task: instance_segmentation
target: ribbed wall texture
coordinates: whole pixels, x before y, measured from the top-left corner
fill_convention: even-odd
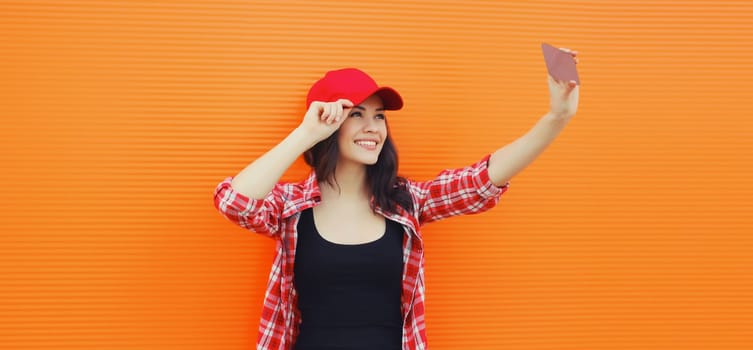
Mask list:
[[[746,1],[265,1],[0,1],[0,44],[0,165],[0,349],[252,349],[274,242],[231,225],[212,206],[213,187],[279,142],[302,118],[307,87],[328,69],[356,65],[402,93],[407,107],[388,116],[401,156],[401,174],[425,180],[444,168],[468,165],[525,133],[547,110],[546,72],[539,44],[545,42],[580,51],[581,100],[579,113],[548,151],[515,179],[498,207],[483,215],[458,218],[427,226],[427,323],[431,349],[753,349],[753,116],[753,74],[753,3]],[[300,160],[283,179],[299,179],[308,172]]]

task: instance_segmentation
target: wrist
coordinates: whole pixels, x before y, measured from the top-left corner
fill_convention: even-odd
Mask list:
[[[302,126],[298,126],[289,134],[287,138],[292,142],[305,151],[309,149],[315,145],[320,141],[316,138],[314,133]]]
[[[559,133],[567,125],[571,118],[563,114],[560,114],[549,112],[542,117],[541,122],[542,124],[547,126],[548,129],[554,132]]]
[[[547,112],[547,113],[544,117],[549,120],[554,121],[566,122],[570,120],[574,115],[575,114],[564,111],[560,111],[556,112],[551,110]]]

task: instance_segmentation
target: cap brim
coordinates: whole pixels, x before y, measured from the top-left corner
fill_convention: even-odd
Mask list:
[[[403,102],[402,98],[399,93],[395,90],[389,87],[381,87],[372,94],[378,95],[382,99],[383,105],[385,110],[400,110],[403,106]]]

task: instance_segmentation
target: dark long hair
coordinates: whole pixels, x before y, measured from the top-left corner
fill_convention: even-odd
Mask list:
[[[409,212],[413,211],[412,199],[407,187],[407,179],[397,176],[398,164],[398,156],[396,148],[389,132],[388,132],[376,164],[366,166],[366,177],[371,193],[375,197],[371,209],[375,209],[374,205],[378,206],[383,210],[390,213],[397,213],[397,205]],[[318,143],[304,153],[304,160],[315,172],[318,181],[327,183],[333,186],[337,186],[337,181],[335,177],[335,172],[339,155],[338,140],[339,129],[326,139]]]

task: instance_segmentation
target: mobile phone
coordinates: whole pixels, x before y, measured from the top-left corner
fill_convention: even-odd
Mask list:
[[[574,80],[578,86],[580,82],[575,63],[572,55],[563,51],[558,48],[546,43],[542,43],[542,50],[547,68],[548,72],[555,80],[566,81]]]

